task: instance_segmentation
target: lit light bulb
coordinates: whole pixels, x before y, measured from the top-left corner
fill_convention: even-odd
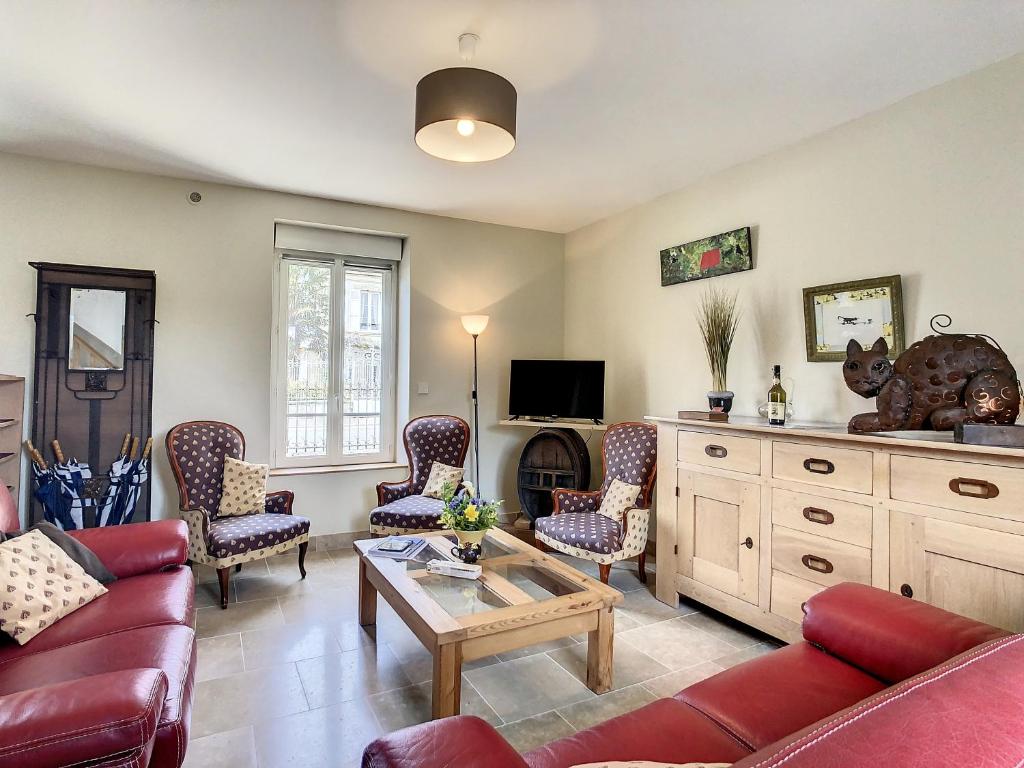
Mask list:
[[[467,137],[472,135],[475,130],[475,125],[474,121],[467,119],[459,119],[456,125],[456,129],[461,136]]]

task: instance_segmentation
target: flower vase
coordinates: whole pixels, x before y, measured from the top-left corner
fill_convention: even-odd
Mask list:
[[[470,564],[474,563],[478,560],[480,555],[482,542],[486,534],[486,530],[453,530],[458,540],[460,546],[452,548],[452,554],[464,562]]]

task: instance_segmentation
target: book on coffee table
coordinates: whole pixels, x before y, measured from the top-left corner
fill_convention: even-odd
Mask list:
[[[426,540],[421,537],[395,536],[390,536],[383,539],[368,551],[369,555],[389,558],[402,561],[414,558],[427,544]]]

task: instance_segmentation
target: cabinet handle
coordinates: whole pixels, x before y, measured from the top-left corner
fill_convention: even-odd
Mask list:
[[[990,482],[982,480],[967,478],[955,478],[949,481],[949,489],[959,495],[967,497],[986,499],[996,498],[999,494],[999,487]]]
[[[801,561],[806,568],[824,574],[831,574],[834,570],[834,566],[829,560],[815,555],[806,554],[802,556]]]
[[[813,507],[805,507],[803,510],[803,515],[808,521],[824,525],[830,525],[834,523],[835,519],[834,514],[827,510]]]
[[[803,465],[806,471],[818,474],[832,474],[835,470],[835,466],[833,462],[823,459],[809,458],[804,460]]]
[[[747,548],[752,549],[754,545],[752,538],[748,536],[741,544]]]
[[[901,585],[900,590],[901,595],[908,598],[912,598],[914,593],[911,585],[905,583]]]
[[[709,457],[716,458],[725,458],[728,454],[728,450],[723,446],[712,444],[710,444],[705,447],[704,451]]]

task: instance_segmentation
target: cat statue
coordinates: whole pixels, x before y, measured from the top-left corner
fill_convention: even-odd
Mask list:
[[[952,430],[957,423],[1013,424],[1020,410],[1021,393],[1016,372],[1003,351],[982,337],[963,334],[941,334],[928,336],[912,345],[892,362],[887,359],[888,349],[886,341],[880,337],[867,351],[855,340],[849,341],[843,373],[846,384],[854,392],[866,398],[877,397],[875,412],[858,414],[851,419],[848,428],[851,433],[909,430]]]

